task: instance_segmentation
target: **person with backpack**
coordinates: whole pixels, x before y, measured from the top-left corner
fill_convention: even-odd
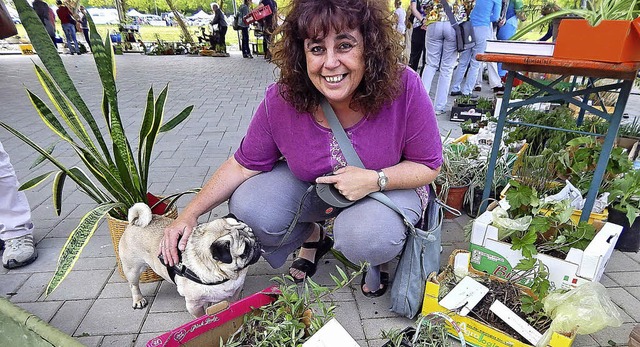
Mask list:
[[[239,28],[241,32],[241,50],[244,58],[248,58],[252,59],[253,57],[250,50],[249,41],[249,25],[245,23],[242,19],[250,13],[250,8],[251,0],[244,0],[243,4],[239,7],[237,15],[238,19],[237,21]]]

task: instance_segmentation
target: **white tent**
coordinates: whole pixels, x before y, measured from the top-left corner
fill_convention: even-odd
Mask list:
[[[134,17],[141,17],[145,15],[139,12],[134,9],[130,9],[126,14],[127,16]]]
[[[205,11],[201,10],[189,18],[190,19],[209,19],[213,18],[213,15],[207,14]]]

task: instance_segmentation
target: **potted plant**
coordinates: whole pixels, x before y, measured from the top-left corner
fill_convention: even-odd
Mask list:
[[[464,197],[474,176],[481,168],[478,158],[478,146],[467,143],[450,143],[443,146],[443,162],[440,172],[435,181],[439,198],[449,206],[459,211],[462,210]],[[445,210],[445,218],[451,219],[456,216]]]
[[[477,111],[479,98],[474,98],[469,95],[463,95],[456,98],[453,106],[452,107],[450,118],[451,121],[459,121],[461,122],[470,119],[475,122],[479,121],[481,119],[482,113]]]
[[[67,167],[53,154],[54,148],[43,148],[27,135],[0,121],[0,125],[40,153],[56,169],[41,174],[23,184],[22,189],[33,188],[53,176],[53,204],[58,215],[61,210],[63,187],[66,180],[70,179],[98,205],[82,218],[79,224],[71,233],[61,252],[55,272],[46,289],[46,295],[50,294],[68,274],[103,217],[107,215],[113,218],[126,220],[128,208],[137,202],[151,203],[148,192],[151,156],[158,134],[171,130],[187,118],[194,106],[187,107],[175,117],[163,124],[165,103],[167,98],[167,86],[155,99],[152,87],[148,93],[139,135],[137,155],[134,155],[120,118],[115,80],[115,62],[109,37],[103,43],[90,16],[89,21],[93,56],[103,88],[102,116],[96,118],[78,92],[54,46],[36,14],[26,0],[16,0],[14,5],[45,69],[34,63],[36,72],[45,91],[56,108],[56,114],[33,92],[26,90],[41,119],[60,139],[71,147],[85,167]],[[106,127],[101,128],[97,122],[100,118],[106,120]],[[112,149],[108,148],[109,141]]]
[[[428,315],[422,315],[416,320],[415,328],[410,326],[402,330],[394,329],[386,331],[382,330],[382,339],[389,340],[381,347],[450,347],[452,343],[448,336],[447,328],[445,324],[445,320],[433,313]]]
[[[462,131],[463,134],[477,134],[480,128],[478,123],[476,122],[472,122],[471,118],[464,121],[464,122],[460,123],[460,127]]]
[[[623,227],[622,232],[616,244],[615,248],[626,252],[637,252],[640,248],[640,218],[638,218],[640,211],[640,170],[631,170],[612,181],[609,198],[610,202],[609,209],[609,221]]]
[[[553,56],[557,58],[600,61],[616,63],[640,60],[640,19],[636,19],[640,14],[637,0],[588,0],[586,8],[574,9],[563,9],[549,14],[536,20],[519,30],[511,39],[515,40],[520,38],[531,30],[556,18],[569,15],[578,16],[584,20],[563,20],[560,24]]]

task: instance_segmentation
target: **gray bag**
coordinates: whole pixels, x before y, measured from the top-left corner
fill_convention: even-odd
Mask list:
[[[443,217],[443,209],[442,204],[435,196],[435,192],[430,188],[428,204],[424,212],[420,228],[409,226],[404,248],[397,266],[392,286],[390,290],[391,296],[391,310],[410,319],[414,318],[420,310],[423,301],[426,282],[430,273],[439,271],[440,266],[441,236]]]
[[[384,194],[378,191],[368,195],[377,200],[398,213],[402,217],[407,228],[407,237],[404,249],[397,267],[391,290],[392,311],[412,319],[419,312],[423,300],[427,277],[432,272],[438,272],[440,266],[441,232],[443,217],[443,203],[436,198],[434,189],[429,186],[429,200],[422,217],[421,230],[410,223],[402,211]],[[320,104],[342,152],[349,164],[358,167],[364,167],[328,102],[324,98]]]

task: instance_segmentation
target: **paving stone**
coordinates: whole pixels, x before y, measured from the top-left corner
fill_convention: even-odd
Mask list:
[[[625,253],[615,250],[612,254],[607,264],[606,269],[606,273],[621,272],[626,272],[632,269],[640,267],[640,263],[629,256]]]
[[[52,272],[46,272],[44,273],[35,273],[30,276],[18,290],[17,293],[10,298],[10,301],[14,303],[27,302],[34,302],[38,301],[41,296],[44,292],[46,286],[51,278],[53,274]]]
[[[112,299],[100,299],[96,300],[81,323],[76,332],[78,336],[83,334],[96,335],[133,334],[138,333],[144,321],[148,311],[148,307],[144,309],[136,310],[131,309],[131,303],[130,299],[120,298]]]
[[[93,303],[93,300],[66,300],[52,318],[49,322],[51,325],[56,327],[60,330],[69,335],[73,335]]]
[[[104,336],[85,336],[81,337],[77,337],[77,340],[82,344],[88,347],[99,347],[101,343]]]
[[[151,307],[150,312],[167,312],[186,311],[186,306],[185,302],[184,297],[180,296],[175,285],[164,280],[161,284],[159,289],[152,304],[150,304]],[[132,301],[131,300],[130,295],[128,300]]]
[[[52,300],[70,300],[93,299],[97,298],[107,281],[113,270],[93,270],[89,271],[72,271],[46,299],[47,301]]]
[[[172,330],[193,320],[195,318],[185,311],[180,312],[169,312],[149,313],[141,330],[142,333],[147,333],[154,332],[159,334]]]
[[[8,274],[4,274],[0,275],[0,296],[5,297],[10,297],[14,295],[31,275],[26,273],[24,274],[13,274],[15,273]]]
[[[362,320],[363,325],[366,339],[369,340],[380,339],[382,330],[387,331],[391,329],[396,329],[401,330],[409,326],[414,326],[414,321],[404,317],[400,317],[396,316],[397,317],[368,319],[364,318]]]
[[[574,341],[573,345],[577,347],[597,347],[601,346],[597,343],[597,341],[593,339],[590,335],[577,335]]]
[[[619,327],[609,327],[605,329],[590,335],[601,346],[611,346],[610,341],[614,342],[613,346],[627,345],[629,340],[629,336],[634,327],[635,327],[636,323],[626,323]]]
[[[35,315],[45,322],[49,322],[59,308],[63,304],[60,302],[34,302],[28,303],[17,303],[16,305],[29,312]]]
[[[146,347],[147,342],[156,337],[160,335],[160,333],[152,332],[154,333],[141,333],[138,335],[134,345],[134,347]]]
[[[613,281],[617,283],[622,287],[635,286],[640,284],[640,272],[634,271],[628,271],[626,272],[617,272],[609,273],[608,275]],[[640,269],[640,265],[636,265],[636,269]],[[632,269],[634,268],[629,268]]]
[[[335,318],[340,324],[354,339],[364,339],[364,334],[358,313],[357,308],[354,302],[340,302],[334,310]]]
[[[637,309],[640,307],[640,301],[628,292],[622,288],[611,288],[608,290],[611,300],[616,304],[632,318],[637,322],[640,322],[640,310]]]
[[[118,282],[116,283],[107,283],[100,293],[99,299],[114,298],[131,298],[131,292],[129,284],[124,282]],[[140,289],[144,297],[149,297],[155,295],[161,282],[152,282],[150,283],[140,283]]]
[[[103,347],[111,347],[109,346],[118,347],[125,347],[134,346],[136,339],[136,334],[128,334],[126,335],[117,335],[105,336],[100,346]]]

